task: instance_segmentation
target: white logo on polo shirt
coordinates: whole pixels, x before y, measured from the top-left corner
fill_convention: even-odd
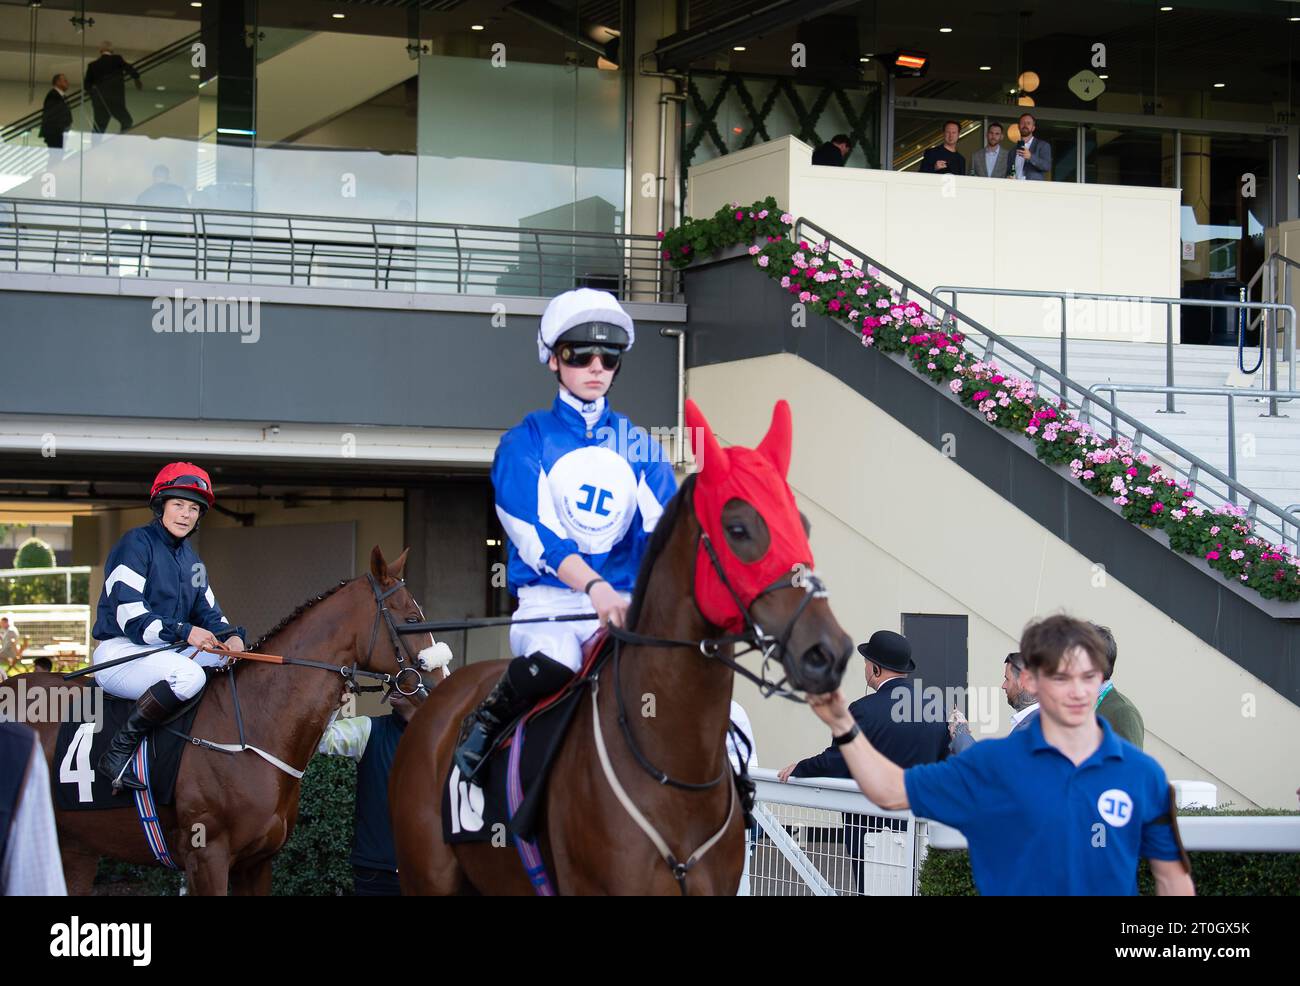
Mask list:
[[[1110,825],[1117,828],[1127,825],[1132,818],[1133,802],[1128,793],[1119,789],[1110,789],[1103,792],[1098,799],[1097,808],[1100,815]]]

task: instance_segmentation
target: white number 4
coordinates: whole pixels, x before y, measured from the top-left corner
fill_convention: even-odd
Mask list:
[[[84,804],[93,800],[92,787],[95,774],[90,764],[90,756],[95,722],[86,722],[79,727],[70,744],[60,765],[59,776],[60,783],[78,784],[78,800]],[[76,768],[72,769],[72,761],[75,756]]]

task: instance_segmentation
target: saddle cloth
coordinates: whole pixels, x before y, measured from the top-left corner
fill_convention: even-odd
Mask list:
[[[560,692],[546,698],[524,713],[525,728],[519,770],[524,798],[513,820],[509,813],[507,791],[510,746],[519,718],[505,725],[500,734],[502,738],[472,782],[465,781],[454,763],[442,796],[442,821],[444,837],[449,844],[494,841],[501,845],[509,845],[508,833],[530,841],[536,836],[537,817],[544,800],[546,781],[552,764],[593,675],[612,652],[613,641],[603,629],[586,642],[582,668]]]
[[[133,798],[112,793],[111,782],[97,773],[95,767],[108,748],[110,740],[135,707],[136,701],[111,696],[96,686],[87,685],[81,704],[68,703],[73,710],[80,708],[83,712],[79,720],[66,720],[61,723],[56,744],[52,782],[54,804],[61,810],[134,808]],[[200,691],[199,695],[168,724],[150,733],[148,742],[150,787],[156,804],[173,804],[175,784],[182,755],[187,744],[184,734],[188,734],[199,707],[199,699],[206,691]],[[97,709],[100,713],[100,720],[93,718]]]

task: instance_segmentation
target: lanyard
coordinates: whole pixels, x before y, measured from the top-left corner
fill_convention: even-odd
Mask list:
[[[1103,700],[1113,687],[1113,681],[1107,681],[1101,690],[1094,709],[1095,712],[1099,707]]]

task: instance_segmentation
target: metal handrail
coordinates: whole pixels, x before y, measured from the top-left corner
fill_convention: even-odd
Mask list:
[[[1282,286],[1282,297],[1290,299],[1291,268],[1300,269],[1300,263],[1274,250],[1263,262],[1247,283],[1244,296],[1248,299],[1256,284],[1263,279],[1265,283],[1261,288],[1261,301],[1270,298],[1277,299],[1277,278],[1273,267],[1280,261],[1283,267]],[[1266,313],[1262,311],[1247,321],[1244,331],[1250,331],[1259,327],[1266,317]],[[1261,337],[1261,361],[1263,357],[1263,341]],[[1244,366],[1241,366],[1239,356],[1239,366],[1244,371]]]
[[[858,258],[863,268],[870,267],[898,284],[900,297],[904,303],[913,295],[930,302],[932,315],[937,308],[943,312],[940,321],[955,325],[959,323],[986,339],[982,359],[988,361],[998,350],[1015,356],[1031,369],[1031,379],[1041,396],[1050,395],[1064,408],[1077,407],[1083,415],[1085,407],[1094,406],[1112,414],[1116,427],[1111,433],[1112,438],[1128,438],[1136,451],[1143,451],[1144,443],[1155,442],[1165,451],[1161,456],[1146,451],[1172,474],[1186,477],[1186,485],[1193,493],[1192,500],[1212,510],[1228,502],[1233,491],[1250,504],[1248,517],[1260,527],[1273,533],[1281,543],[1287,539],[1286,526],[1295,522],[1290,515],[1183,447],[1122,410],[1115,405],[952,306],[943,302],[926,290],[806,218],[799,218],[794,227],[795,240],[819,239],[826,242],[829,253],[834,243],[844,248],[837,256]],[[1202,473],[1224,484],[1225,492],[1212,491],[1213,497],[1207,498],[1203,486]],[[1260,515],[1260,507],[1278,517],[1276,523]],[[1118,431],[1120,421],[1131,429],[1131,437]],[[814,231],[818,237],[806,237],[799,232],[804,229]],[[1190,464],[1190,469],[1180,466],[1178,458]],[[1058,381],[1059,389],[1053,389],[1051,380]]]
[[[1118,406],[1115,395],[1119,393],[1174,393],[1192,396],[1222,396],[1227,398],[1228,450],[1228,478],[1237,481],[1236,459],[1235,399],[1242,397],[1256,399],[1264,397],[1290,400],[1300,398],[1300,391],[1258,391],[1240,388],[1220,387],[1167,387],[1158,385],[1132,384],[1104,382],[1091,385],[1092,392],[1110,392],[1112,405]],[[1236,490],[1230,489],[1230,501],[1236,504]],[[1116,427],[1115,420],[1112,416],[1112,432]],[[1289,512],[1289,508],[1278,508],[1280,512]]]
[[[123,276],[232,278],[237,269],[241,279],[259,283],[336,283],[368,289],[468,293],[511,288],[503,293],[543,295],[595,279],[624,298],[670,301],[681,299],[681,273],[674,270],[660,294],[658,264],[661,247],[656,237],[623,233],[324,216],[211,209],[73,202],[0,197],[0,270],[50,270]],[[224,272],[211,266],[209,258],[226,260]]]
[[[1059,299],[1062,307],[1061,348],[1061,372],[1067,372],[1068,310],[1070,300],[1082,300],[1163,305],[1166,312],[1166,386],[1174,388],[1173,307],[1252,309],[1287,312],[1290,316],[1288,338],[1289,359],[1287,389],[1295,391],[1296,309],[1291,304],[1271,302],[1229,301],[1067,291],[1052,291],[940,285],[933,289],[933,295],[948,294],[952,295],[952,307],[956,307],[958,294],[1004,297]],[[1270,337],[1270,382],[1272,390],[1277,390],[1276,331]],[[1176,413],[1174,391],[1169,391],[1166,400],[1166,413]],[[1278,416],[1276,399],[1270,399],[1270,416]]]

